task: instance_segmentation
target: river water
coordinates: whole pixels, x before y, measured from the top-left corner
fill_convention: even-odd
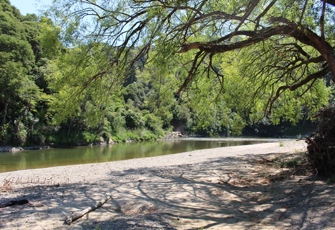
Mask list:
[[[38,150],[30,150],[13,153],[0,153],[0,172],[5,172],[19,170],[69,165],[106,162],[138,158],[150,157],[184,152],[203,149],[242,145],[247,145],[272,141],[279,141],[274,139],[242,139],[220,138],[186,138],[184,139],[168,140],[162,141],[120,144],[105,146],[82,147],[62,148],[58,148]]]

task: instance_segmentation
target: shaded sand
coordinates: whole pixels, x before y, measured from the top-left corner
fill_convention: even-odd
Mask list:
[[[279,163],[301,156],[307,145],[302,141],[285,141],[282,146],[278,143],[271,143],[201,150],[164,156],[105,163],[68,166],[0,173],[0,204],[16,199],[29,199],[29,204],[0,208],[0,229],[7,229],[335,229],[335,198],[334,185],[329,185],[314,176],[279,167]],[[91,206],[110,195],[114,198],[98,209],[84,216],[69,226],[64,223],[64,216]]]

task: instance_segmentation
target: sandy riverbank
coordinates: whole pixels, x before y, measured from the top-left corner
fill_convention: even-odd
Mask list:
[[[269,179],[271,175],[283,172],[282,168],[274,168],[262,163],[266,159],[280,158],[284,156],[294,157],[304,151],[307,145],[302,141],[286,141],[282,146],[278,143],[270,143],[203,150],[164,156],[105,163],[68,166],[0,173],[0,204],[16,199],[28,199],[29,204],[0,208],[0,229],[197,229],[201,228],[208,229],[326,229],[335,226],[335,205],[334,186],[308,176],[296,176],[273,182]],[[110,195],[114,198],[98,209],[81,218],[70,226],[64,224],[64,216],[91,206]]]

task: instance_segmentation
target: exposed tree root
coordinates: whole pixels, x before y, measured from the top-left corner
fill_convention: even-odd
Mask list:
[[[308,144],[307,148],[308,152],[307,155],[310,161],[317,172],[323,175],[330,176],[335,175],[335,104],[333,104],[327,108],[320,110],[316,117],[320,117],[321,121],[318,131],[312,136],[306,139],[307,144]]]

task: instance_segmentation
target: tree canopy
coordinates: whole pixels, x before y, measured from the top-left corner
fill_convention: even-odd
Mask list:
[[[35,83],[32,73],[35,66],[35,56],[33,52],[38,53],[38,48],[35,44],[36,40],[35,36],[36,32],[36,17],[22,16],[18,10],[9,4],[9,1],[1,0],[0,4],[0,82],[1,86],[0,91],[0,99],[1,119],[0,123],[1,131],[0,136],[2,140],[0,142],[5,142],[12,138],[18,141],[18,145],[25,141],[26,135],[23,123],[32,123],[31,112],[36,109],[37,104],[41,97],[42,93]],[[13,137],[3,138],[3,134],[8,132],[12,133]]]
[[[253,0],[233,1],[167,0],[127,0],[123,1],[87,0],[71,0],[53,1],[52,7],[43,16],[29,15],[24,16],[6,0],[0,0],[0,56],[0,84],[6,87],[0,88],[1,144],[12,143],[20,144],[35,143],[53,143],[66,144],[99,142],[101,138],[117,140],[151,140],[161,136],[171,128],[192,133],[211,135],[223,135],[240,134],[245,126],[295,123],[311,118],[320,107],[326,105],[333,99],[335,22],[334,1]]]
[[[154,62],[161,72],[166,74],[177,69],[168,67],[178,59],[180,67],[175,76],[179,81],[180,88],[176,89],[176,94],[180,94],[184,90],[191,87],[191,83],[204,76],[216,77],[214,84],[224,85],[227,69],[231,61],[230,57],[239,56],[244,62],[239,64],[244,71],[243,75],[251,82],[260,82],[253,89],[255,93],[253,99],[266,92],[268,99],[265,108],[268,113],[272,111],[276,102],[287,91],[301,90],[292,97],[302,96],[313,88],[317,91],[319,79],[335,81],[335,53],[334,49],[335,37],[335,8],[334,1],[290,0],[246,0],[242,1],[163,0],[95,1],[91,0],[65,1],[54,1],[53,15],[62,23],[64,29],[63,39],[73,46],[80,43],[91,44],[104,42],[115,48],[110,55],[110,61],[104,69],[91,77],[90,81],[106,73],[106,68],[113,69],[127,70],[142,57],[146,57],[148,62]],[[186,59],[184,53],[189,53]]]

